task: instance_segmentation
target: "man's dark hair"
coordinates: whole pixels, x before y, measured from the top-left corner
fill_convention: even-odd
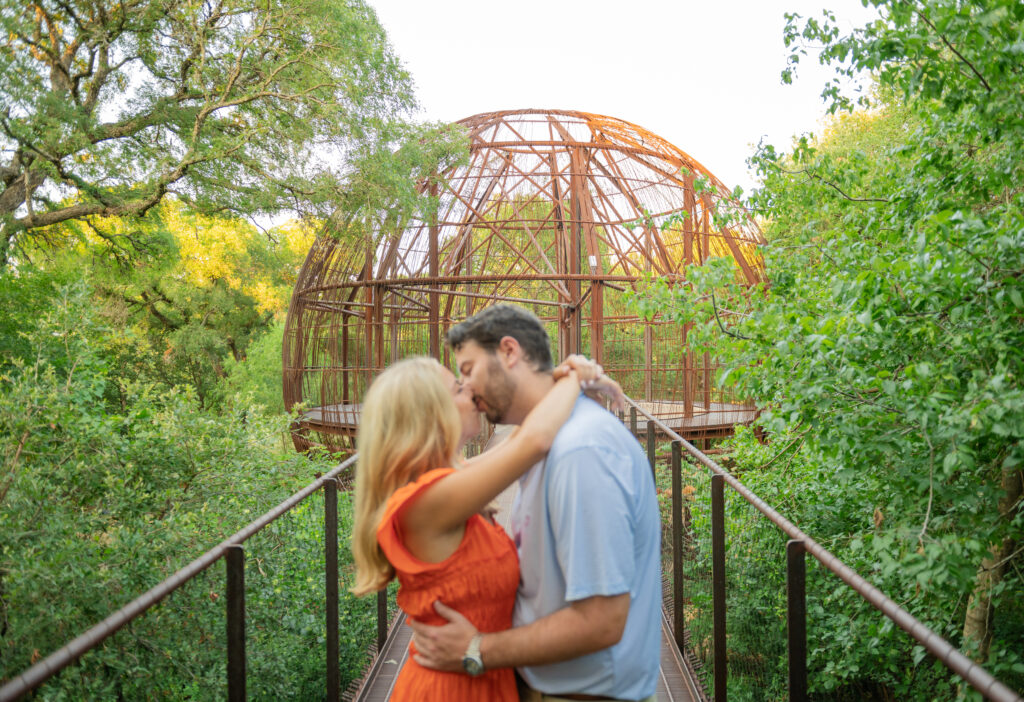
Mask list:
[[[508,336],[517,340],[527,361],[533,364],[536,371],[547,372],[553,369],[548,335],[539,319],[529,310],[511,305],[501,304],[486,308],[451,328],[447,334],[447,341],[453,350],[457,350],[468,341],[474,341],[491,354],[495,352],[502,337]]]

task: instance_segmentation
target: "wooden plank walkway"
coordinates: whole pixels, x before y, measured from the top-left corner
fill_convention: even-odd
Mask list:
[[[385,702],[390,699],[396,677],[408,657],[412,630],[405,623],[405,613],[400,613],[379,656],[371,667],[354,698],[356,702]],[[692,677],[671,635],[671,628],[663,609],[661,632],[661,663],[657,691],[658,702],[701,702],[704,698]],[[508,530],[508,513],[519,484],[515,484],[499,495],[496,502],[498,510],[496,520]]]
[[[730,403],[712,402],[709,408],[705,408],[702,402],[693,402],[693,416],[686,417],[683,403],[675,401],[636,401],[639,406],[685,438],[687,435],[701,433],[713,434],[725,431],[732,432],[732,428],[737,424],[749,424],[756,418],[756,409],[751,406]],[[638,433],[646,432],[646,418],[641,415],[638,419]]]

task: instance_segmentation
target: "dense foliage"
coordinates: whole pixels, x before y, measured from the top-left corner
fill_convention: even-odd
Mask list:
[[[155,382],[165,386],[190,385],[203,408],[217,407],[229,399],[225,382],[232,368],[247,357],[249,348],[283,315],[296,274],[313,235],[309,228],[290,223],[264,233],[241,219],[201,216],[172,201],[154,209],[147,217],[133,223],[135,241],[129,253],[113,248],[87,226],[76,223],[60,226],[60,242],[40,252],[38,266],[53,273],[64,271],[67,277],[86,270],[96,294],[98,313],[116,331],[108,341],[115,359],[111,366],[111,398],[122,403],[124,399],[121,390],[127,380]],[[127,227],[124,220],[102,220],[97,223],[117,235]],[[281,409],[280,397],[269,405]],[[262,392],[264,404],[270,399]]]
[[[298,455],[281,442],[287,418],[251,412],[244,420],[201,410],[189,386],[168,387],[140,381],[115,381],[110,371],[112,330],[99,321],[86,284],[80,282],[51,287],[48,295],[22,302],[39,317],[24,337],[31,356],[13,359],[2,371],[3,391],[0,395],[0,433],[5,437],[0,490],[0,621],[3,633],[0,678],[10,676],[100,620],[309,481],[329,464]],[[47,699],[173,697],[218,698],[223,686],[223,568],[215,568],[47,687]],[[323,646],[323,512],[312,501],[248,544],[253,566],[249,591],[252,663],[257,671],[250,688],[262,699],[304,699],[323,684],[323,661],[308,650]],[[343,665],[347,678],[359,673],[373,626],[372,603],[349,598],[341,605],[348,625]],[[119,404],[107,402],[109,384],[123,382]],[[351,514],[346,501],[341,514]]]
[[[1020,550],[1024,543],[1024,512],[1021,508],[1024,419],[1024,137],[1024,5],[1008,0],[924,3],[872,1],[882,16],[864,28],[844,36],[832,17],[789,20],[786,36],[795,69],[807,46],[822,48],[822,61],[836,66],[837,78],[823,92],[837,115],[824,135],[799,138],[789,154],[762,146],[752,160],[764,184],[747,202],[765,217],[770,286],[747,293],[738,288],[729,262],[720,261],[695,275],[690,289],[653,284],[643,306],[697,323],[696,338],[716,339],[712,348],[736,369],[724,379],[765,407],[762,421],[774,441],[766,448],[747,438],[736,442],[744,479],[907,608],[1016,688],[1024,688],[1024,618]],[[954,688],[929,668],[923,654],[825,577],[820,579],[812,626],[818,635],[811,679],[819,694],[877,688],[902,700],[953,696]],[[874,88],[851,100],[849,82],[870,74]],[[848,642],[836,656],[835,642]]]

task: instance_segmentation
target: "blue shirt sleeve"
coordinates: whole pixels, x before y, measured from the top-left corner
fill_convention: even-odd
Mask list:
[[[566,601],[575,601],[594,596],[611,596],[630,592],[636,571],[634,497],[626,479],[628,459],[603,447],[582,447],[560,456],[550,468],[547,503],[557,558],[565,579]]]

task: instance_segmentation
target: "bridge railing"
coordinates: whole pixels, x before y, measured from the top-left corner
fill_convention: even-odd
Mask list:
[[[203,582],[201,604],[189,605],[197,610],[203,605],[223,608],[224,629],[219,632],[202,631],[194,638],[205,639],[205,646],[222,647],[221,656],[226,665],[226,690],[213,696],[225,695],[229,700],[245,700],[247,691],[247,668],[253,661],[252,651],[247,652],[246,641],[274,640],[273,624],[258,627],[270,631],[260,632],[250,625],[247,633],[246,542],[258,534],[271,532],[270,526],[285,515],[320,510],[320,503],[310,505],[309,498],[322,495],[323,526],[311,541],[318,542],[322,533],[323,588],[325,615],[325,677],[323,688],[329,701],[340,698],[338,528],[339,520],[338,503],[339,479],[355,462],[354,455],[97,624],[0,686],[0,701],[16,700],[37,689],[86,654],[102,646],[105,641],[149,612],[173,593],[199,581],[201,575],[221,560],[225,565],[224,592],[204,592],[208,585]],[[389,612],[387,593],[385,589],[378,596],[378,646],[386,635]],[[275,595],[272,586],[267,593],[253,593],[251,586],[248,593],[266,608],[272,608]],[[253,559],[258,577],[271,570],[270,559],[257,556]],[[296,613],[263,613],[266,620]],[[290,558],[309,558],[310,554],[303,553]],[[122,669],[130,669],[132,664],[126,663]],[[161,695],[160,690],[151,690],[152,694]],[[154,628],[166,627],[163,621]],[[175,621],[176,626],[188,625]]]
[[[806,554],[838,578],[872,608],[892,621],[940,662],[991,701],[1012,702],[1024,699],[934,632],[743,485],[725,469],[628,397],[630,429],[646,445],[648,457],[656,478],[658,434],[672,442],[669,458],[670,479],[671,567],[667,575],[666,609],[671,612],[674,639],[715,701],[724,702],[730,693],[730,654],[737,654],[735,637],[729,635],[728,610],[730,603],[760,609],[759,630],[752,632],[761,648],[756,656],[763,661],[770,658],[774,645],[784,650],[785,680],[771,686],[772,662],[760,667],[770,669],[766,676],[754,681],[759,699],[774,699],[765,687],[781,688],[790,700],[807,700],[807,641]],[[727,570],[726,515],[743,520],[743,533],[778,529],[775,539],[748,535],[742,557],[762,562],[756,578],[772,577],[771,562],[785,573],[774,579],[785,587],[773,602],[744,602],[755,594],[732,581]],[[683,484],[683,451],[705,472]],[[739,673],[744,675],[745,660],[735,661]],[[771,590],[759,581],[757,591]],[[782,535],[790,539],[783,546]]]

